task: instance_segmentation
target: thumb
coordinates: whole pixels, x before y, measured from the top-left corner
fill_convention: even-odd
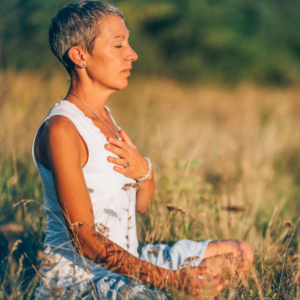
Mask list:
[[[136,147],[132,142],[128,136],[122,128],[120,131],[120,135],[123,141],[130,146],[135,149],[137,149]]]

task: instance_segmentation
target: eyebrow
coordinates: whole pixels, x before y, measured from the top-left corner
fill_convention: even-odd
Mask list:
[[[125,39],[125,36],[117,36],[112,39],[122,38]],[[129,35],[128,36],[129,38]]]

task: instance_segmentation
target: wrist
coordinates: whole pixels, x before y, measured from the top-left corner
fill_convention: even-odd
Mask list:
[[[144,182],[148,182],[153,181],[154,176],[153,175],[153,168],[151,168],[151,171],[148,178],[144,180],[140,181],[137,179],[137,182],[141,184]]]
[[[169,281],[170,273],[172,273],[172,270],[165,270],[165,273],[162,279],[162,284],[164,285],[160,288],[163,289],[167,290],[169,282],[167,281]]]
[[[165,286],[164,288],[168,296],[170,296],[174,295],[174,292],[177,295],[180,288],[178,282],[179,284],[179,277],[180,275],[178,270],[174,271],[173,270],[169,270],[165,278]]]
[[[180,274],[180,270],[172,270],[169,275],[166,279],[166,289],[168,292],[169,293],[172,289],[176,289],[176,290],[180,288],[180,280],[179,282]]]
[[[136,181],[139,182],[148,180],[152,180],[153,176],[153,171],[151,161],[149,158],[144,157],[144,159],[147,164],[147,170],[144,176],[140,178],[136,178]]]

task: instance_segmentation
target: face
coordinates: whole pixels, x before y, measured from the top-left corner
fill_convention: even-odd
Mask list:
[[[137,55],[130,46],[128,40],[130,36],[123,19],[117,16],[110,16],[103,19],[99,25],[101,28],[100,36],[96,38],[92,55],[86,54],[86,70],[91,80],[98,83],[103,86],[113,90],[117,90],[125,88],[128,84],[127,78],[130,76],[130,70],[132,67],[132,62],[136,61],[138,57]]]

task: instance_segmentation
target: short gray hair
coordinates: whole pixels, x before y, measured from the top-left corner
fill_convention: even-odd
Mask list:
[[[76,3],[69,4],[64,7],[52,18],[49,33],[49,41],[51,49],[54,54],[67,70],[70,75],[75,71],[75,65],[68,56],[68,52],[71,47],[77,46],[81,46],[91,54],[93,50],[95,40],[100,34],[99,26],[96,26],[98,21],[109,15],[113,15],[118,16],[124,19],[124,15],[117,7],[102,1],[88,1],[84,0]]]

